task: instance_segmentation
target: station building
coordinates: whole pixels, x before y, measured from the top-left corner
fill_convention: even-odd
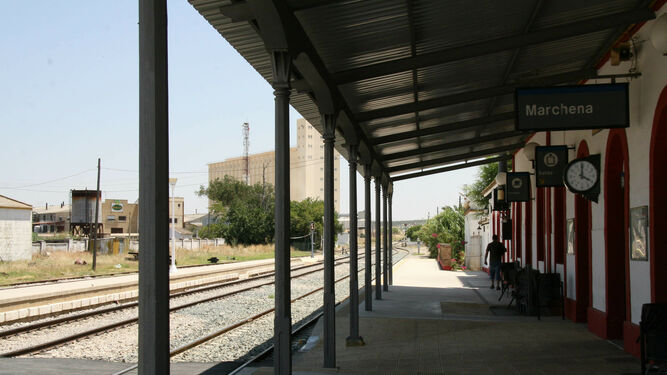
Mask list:
[[[667,56],[651,44],[656,37],[653,28],[658,22],[667,23],[667,6],[662,5],[656,12],[656,20],[637,25],[624,36],[630,56],[624,61],[613,61],[615,57],[605,59],[597,68],[600,76],[639,72],[640,76],[617,79],[615,83],[628,82],[629,126],[608,129],[544,131],[532,134],[524,147],[512,155],[512,172],[531,172],[531,200],[524,202],[511,202],[508,212],[493,211],[493,198],[488,218],[491,230],[478,232],[480,242],[486,244],[492,235],[503,233],[503,221],[512,223],[510,233],[505,233],[503,240],[508,249],[505,261],[518,261],[523,266],[529,264],[543,272],[558,272],[564,284],[566,317],[574,321],[586,323],[590,331],[603,338],[622,341],[625,351],[638,356],[640,350],[638,341],[642,304],[654,302],[667,302],[667,230],[667,198],[664,194],[667,168]],[[535,147],[565,145],[569,161],[598,154],[600,158],[599,194],[597,203],[564,187],[536,187],[535,164]],[[584,84],[609,84],[609,80],[590,80]],[[490,194],[497,186],[497,181],[485,191]]]

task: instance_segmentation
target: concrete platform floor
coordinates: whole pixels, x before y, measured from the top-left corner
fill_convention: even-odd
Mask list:
[[[360,306],[360,332],[367,346],[360,347],[345,347],[345,339],[349,333],[348,309],[343,307],[336,314],[337,369],[323,369],[323,351],[321,339],[311,350],[293,356],[294,374],[514,374],[640,374],[640,362],[610,342],[601,339],[588,331],[585,325],[561,320],[560,316],[548,316],[539,321],[534,317],[519,316],[505,308],[510,299],[505,297],[498,303],[499,291],[489,289],[490,283],[487,274],[480,272],[440,271],[434,260],[413,253],[394,269],[394,285],[382,294],[382,300],[373,300],[373,312],[365,312],[363,302]],[[246,374],[272,374],[271,368],[246,370]],[[314,335],[321,335],[321,328],[316,328]]]

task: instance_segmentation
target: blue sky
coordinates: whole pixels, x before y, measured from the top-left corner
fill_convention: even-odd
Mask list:
[[[138,192],[138,8],[136,0],[91,1],[87,0],[42,0],[30,1],[8,0],[0,2],[0,125],[3,135],[0,150],[0,194],[38,206],[67,202],[69,189],[95,188],[97,157],[102,159],[102,189],[104,198],[137,200]],[[194,9],[186,0],[168,1],[169,27],[170,170],[179,180],[175,194],[185,197],[186,213],[206,211],[207,202],[193,192],[207,180],[207,164],[242,154],[241,125],[245,120],[251,124],[250,153],[268,151],[274,148],[273,125],[273,96],[271,87]],[[437,206],[456,203],[462,185],[473,181],[475,168],[396,183],[395,189],[394,219],[426,218],[429,211],[432,217]],[[348,212],[348,178],[346,162],[341,160],[341,212]],[[291,109],[292,142],[295,146],[295,125],[298,113]],[[359,206],[363,208],[363,195],[359,195]],[[358,177],[359,193],[363,180]]]

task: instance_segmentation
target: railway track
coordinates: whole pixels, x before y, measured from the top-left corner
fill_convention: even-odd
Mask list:
[[[121,327],[132,325],[137,321],[136,316],[72,335],[36,345],[2,353],[0,356],[11,357],[41,352],[51,348],[58,347],[77,340],[104,332],[109,332]],[[273,308],[270,308],[236,322],[214,332],[208,334],[186,343],[172,350],[171,356],[175,356],[197,347],[220,336],[265,317],[273,312]],[[239,294],[249,290],[273,284],[273,280],[218,294],[175,306],[170,309],[171,312],[181,310],[193,306]],[[6,337],[40,329],[51,326],[58,325],[87,317],[95,316],[94,311],[66,320],[56,320],[49,322],[44,322],[10,331],[0,332],[0,337]],[[256,281],[262,278],[272,277],[272,274],[251,279],[234,281],[223,285],[200,288],[186,293],[200,293],[203,289],[210,290],[237,285],[247,282]],[[316,288],[293,299],[292,304],[322,291],[323,288]],[[323,267],[319,267],[314,270],[308,270],[292,276],[296,278],[322,271]],[[103,314],[109,313],[124,308],[136,307],[136,303],[131,306],[120,306],[104,310]],[[293,271],[319,266],[322,263],[305,266],[295,267]],[[295,332],[305,326],[307,322],[300,322],[295,325]],[[339,258],[335,266],[340,266],[349,262]],[[336,280],[336,284],[348,278],[349,274]],[[185,293],[175,293],[173,299]],[[395,257],[395,262],[399,261],[400,257]],[[361,267],[360,272],[365,269]]]
[[[250,283],[252,285],[217,294],[178,305],[170,308],[170,312],[181,310],[196,305],[231,296],[265,286],[273,285],[273,280],[258,282],[266,279],[270,279],[274,276],[274,272],[250,278],[238,280],[197,288],[183,292],[173,293],[170,299],[194,295],[219,289],[232,287]],[[86,319],[135,308],[138,306],[138,301],[126,304],[112,307],[30,324],[0,332],[0,338],[15,336],[38,330],[42,330]],[[134,316],[130,318],[123,319],[91,329],[20,349],[10,351],[0,354],[3,357],[12,357],[34,353],[58,346],[76,340],[132,324],[138,322],[138,317]],[[294,274],[294,278],[301,277],[324,270],[321,262],[292,268],[292,272],[304,271]],[[348,256],[337,259],[335,265],[339,266],[349,262]],[[314,267],[318,267],[313,270],[306,270]]]
[[[87,280],[128,275],[137,274],[137,271],[124,271],[122,272],[117,272],[105,274],[81,276],[75,276],[42,280],[21,282],[2,285],[0,286],[0,290],[7,289],[11,289],[44,285],[57,284],[57,283]],[[214,263],[194,265],[188,265],[178,266],[179,269],[184,269],[198,267],[214,266],[219,265],[237,263],[239,262],[220,262],[218,263]]]
[[[179,296],[191,291],[196,292],[215,288],[226,285],[232,285],[236,283],[244,283],[246,279],[256,279],[262,277],[273,277],[272,265],[252,265],[250,266],[242,266],[229,270],[220,270],[219,272],[190,275],[184,278],[188,280],[197,280],[196,284],[191,285],[187,282],[176,280],[170,280],[171,289],[169,294]],[[107,286],[94,294],[83,289],[60,296],[55,297],[56,302],[64,303],[69,300],[61,298],[70,298],[74,296],[87,295],[89,301],[98,295],[102,298],[106,298],[106,302],[94,304],[90,303],[86,305],[80,303],[81,307],[64,309],[57,311],[47,310],[46,314],[37,316],[27,315],[22,318],[10,320],[0,323],[0,327],[12,325],[70,314],[74,314],[77,311],[86,311],[102,309],[102,306],[112,304],[130,307],[137,305],[137,297],[127,297],[122,300],[113,300],[109,299],[116,291]],[[35,307],[35,311],[41,311],[41,306],[48,306],[54,298],[53,296],[39,296],[32,304],[23,299],[19,300],[14,310],[28,310],[28,307]],[[299,266],[293,266],[291,270],[298,270],[319,265],[323,261],[319,261]],[[119,295],[128,290],[126,282],[118,286]],[[108,311],[114,311],[119,306],[112,306]],[[348,258],[340,256],[339,260]],[[244,274],[248,277],[239,276]],[[136,296],[136,285],[134,290]]]

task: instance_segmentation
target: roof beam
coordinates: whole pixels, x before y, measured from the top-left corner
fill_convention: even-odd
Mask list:
[[[489,40],[483,42],[456,47],[440,51],[390,61],[339,72],[332,75],[333,80],[338,85],[387,75],[474,57],[486,55],[503,51],[595,32],[607,29],[625,26],[655,18],[655,14],[647,9],[618,13],[548,28],[514,36]]]
[[[319,91],[327,91],[330,100],[343,111],[351,122],[356,133],[355,141],[370,144],[367,136],[356,120],[338,88],[331,79],[330,75],[323,62],[305,31],[294,14],[294,9],[289,8],[286,0],[272,2],[279,13],[280,20],[273,20],[276,22],[280,22],[286,30],[287,39],[291,48],[290,53],[297,56],[301,53],[305,54],[308,58],[307,65],[309,72],[309,76],[303,78],[311,88],[319,88]],[[372,146],[368,146],[368,150],[371,160],[379,160],[377,153]],[[387,174],[382,164],[378,163],[380,170],[380,174]],[[315,97],[314,102],[320,107],[319,98]],[[264,35],[260,34],[264,40]]]
[[[467,162],[435,169],[408,174],[392,177],[391,180],[392,182],[420,177],[435,174],[467,168],[475,166],[485,165],[503,160],[507,160],[513,158],[510,154],[496,157],[472,162]]]
[[[514,111],[494,115],[457,122],[448,123],[423,129],[394,134],[376,138],[372,140],[372,144],[375,145],[387,143],[435,134],[443,133],[451,131],[460,130],[474,127],[491,123],[515,119],[516,115]]]
[[[418,103],[410,103],[357,113],[354,115],[356,120],[360,122],[372,120],[378,118],[390,117],[435,108],[497,96],[510,94],[514,93],[516,88],[522,86],[548,86],[565,83],[579,81],[585,79],[595,78],[597,74],[596,69],[586,69],[566,73],[536,78],[511,84],[494,87],[459,93],[441,97],[425,100]]]
[[[398,172],[406,170],[415,169],[436,165],[449,163],[497,154],[504,152],[513,151],[522,147],[525,145],[525,141],[523,141],[506,146],[497,147],[473,152],[463,153],[461,155],[457,155],[436,159],[428,160],[421,162],[402,165],[388,168],[388,172],[391,173]]]
[[[513,130],[511,131],[487,135],[479,137],[446,143],[428,147],[423,147],[411,150],[389,154],[382,156],[382,160],[385,161],[393,160],[435,152],[466,146],[471,146],[486,142],[501,140],[518,137],[526,134],[525,132]]]

